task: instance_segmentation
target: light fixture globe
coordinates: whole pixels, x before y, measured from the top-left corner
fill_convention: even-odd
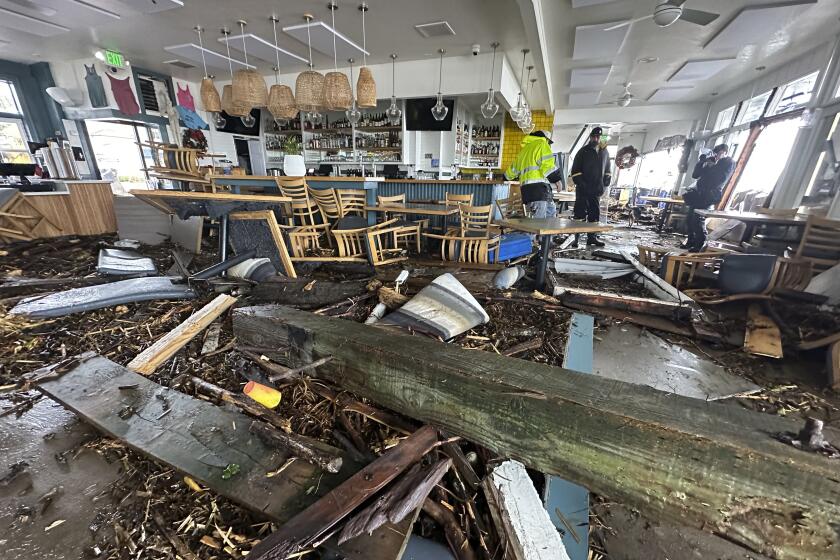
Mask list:
[[[240,116],[240,120],[244,126],[249,127],[247,128],[253,127],[256,122],[256,119],[249,113],[248,115],[241,117]]]
[[[222,116],[221,112],[216,112],[218,113],[213,113],[214,124],[217,129],[221,129],[225,127],[228,121]]]
[[[295,88],[295,99],[298,109],[302,111],[312,112],[316,112],[324,106],[324,101],[323,97],[325,77],[318,72],[311,70],[306,70],[297,76]]]
[[[389,107],[386,111],[386,116],[392,126],[399,126],[401,122],[402,118],[402,112],[397,103],[396,98],[392,96],[391,99],[391,103]]]
[[[270,88],[267,107],[275,119],[288,119],[292,118],[297,114],[298,110],[295,104],[294,96],[290,87],[285,85],[275,84]]]
[[[205,111],[213,113],[217,113],[222,110],[221,103],[221,99],[218,91],[212,79],[208,77],[202,79],[200,90],[200,94],[203,106]]]
[[[234,102],[244,104],[250,107],[266,107],[268,100],[268,91],[266,83],[263,77],[257,71],[250,69],[239,69],[234,74],[232,84],[232,93]]]
[[[348,121],[354,126],[358,124],[361,119],[362,113],[358,108],[357,103],[354,99],[349,109],[345,111],[345,115]]]
[[[656,6],[653,16],[653,19],[656,24],[661,27],[666,27],[675,23],[681,16],[683,12],[683,8],[681,6],[673,4],[669,2],[665,2]]]
[[[520,127],[522,132],[527,135],[531,133],[535,129],[535,125],[533,123],[529,123],[527,126],[522,126]]]
[[[448,107],[444,103],[442,94],[438,94],[436,104],[432,107],[431,112],[434,119],[438,121],[443,121],[446,117],[448,113]]]
[[[495,92],[491,87],[488,92],[487,98],[481,106],[481,110],[482,116],[486,119],[492,119],[497,113],[499,109],[499,104],[495,100]]]
[[[326,74],[324,84],[324,100],[326,108],[332,110],[347,109],[351,106],[352,98],[352,94],[349,81],[347,75],[342,72],[333,71]]]

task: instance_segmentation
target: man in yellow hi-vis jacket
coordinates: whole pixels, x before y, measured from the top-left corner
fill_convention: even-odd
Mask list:
[[[518,180],[520,184],[523,203],[527,205],[531,216],[537,218],[556,217],[556,205],[553,200],[552,183],[559,186],[563,173],[556,163],[555,156],[550,147],[551,141],[548,134],[543,131],[536,131],[524,137],[521,148],[514,161],[504,173],[507,180]]]

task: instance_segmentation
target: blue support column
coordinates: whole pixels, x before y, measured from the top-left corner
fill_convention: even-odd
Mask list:
[[[553,475],[546,475],[546,484],[543,501],[551,519],[560,532],[570,560],[588,560],[589,506],[589,494],[588,489]],[[564,356],[564,368],[591,375],[593,366],[593,342],[594,317],[576,312],[571,319]]]

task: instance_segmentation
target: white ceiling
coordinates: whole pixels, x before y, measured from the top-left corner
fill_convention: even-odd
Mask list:
[[[705,27],[679,21],[667,28],[660,28],[649,19],[611,31],[603,30],[612,24],[651,14],[658,0],[542,0],[544,24],[548,31],[545,58],[548,62],[555,108],[596,106],[621,96],[624,82],[632,82],[631,92],[637,97],[626,111],[631,111],[634,106],[658,103],[710,102],[713,94],[731,90],[755,77],[754,67],[765,65],[769,71],[833,37],[839,28],[840,0],[821,0],[807,5],[795,5],[809,0],[687,0],[686,7],[720,14],[719,18]],[[610,66],[607,83],[600,87],[589,85],[571,87],[572,74],[577,69],[598,68]],[[755,9],[769,5],[782,7],[768,11]],[[650,63],[639,62],[646,57],[659,59]],[[672,88],[692,86],[689,90]],[[627,36],[617,35],[624,30]]]

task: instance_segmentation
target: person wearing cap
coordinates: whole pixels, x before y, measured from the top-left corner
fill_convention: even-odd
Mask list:
[[[535,218],[551,218],[556,217],[556,205],[553,200],[551,183],[559,187],[562,180],[562,170],[556,164],[555,156],[550,147],[551,141],[548,133],[544,131],[534,131],[523,138],[520,150],[515,159],[505,172],[506,179],[512,181],[517,179],[520,183],[523,203],[528,206],[530,215]]]
[[[685,191],[683,198],[688,209],[686,221],[688,233],[687,246],[689,252],[700,252],[706,244],[706,235],[705,218],[697,214],[696,210],[707,209],[720,202],[723,189],[735,169],[735,161],[728,156],[728,147],[725,143],[714,147],[710,155],[701,155],[692,173],[692,177],[697,180],[696,187]]]
[[[604,173],[606,167],[599,151],[599,145],[602,134],[602,127],[594,127],[589,137],[589,142],[578,151],[573,161],[571,176],[576,186],[573,215],[574,219],[595,223],[600,220],[600,209],[599,198],[604,193],[605,179]],[[596,234],[591,233],[587,235],[587,245],[602,247],[604,243],[598,239]],[[578,247],[578,236],[576,235],[572,247]]]

